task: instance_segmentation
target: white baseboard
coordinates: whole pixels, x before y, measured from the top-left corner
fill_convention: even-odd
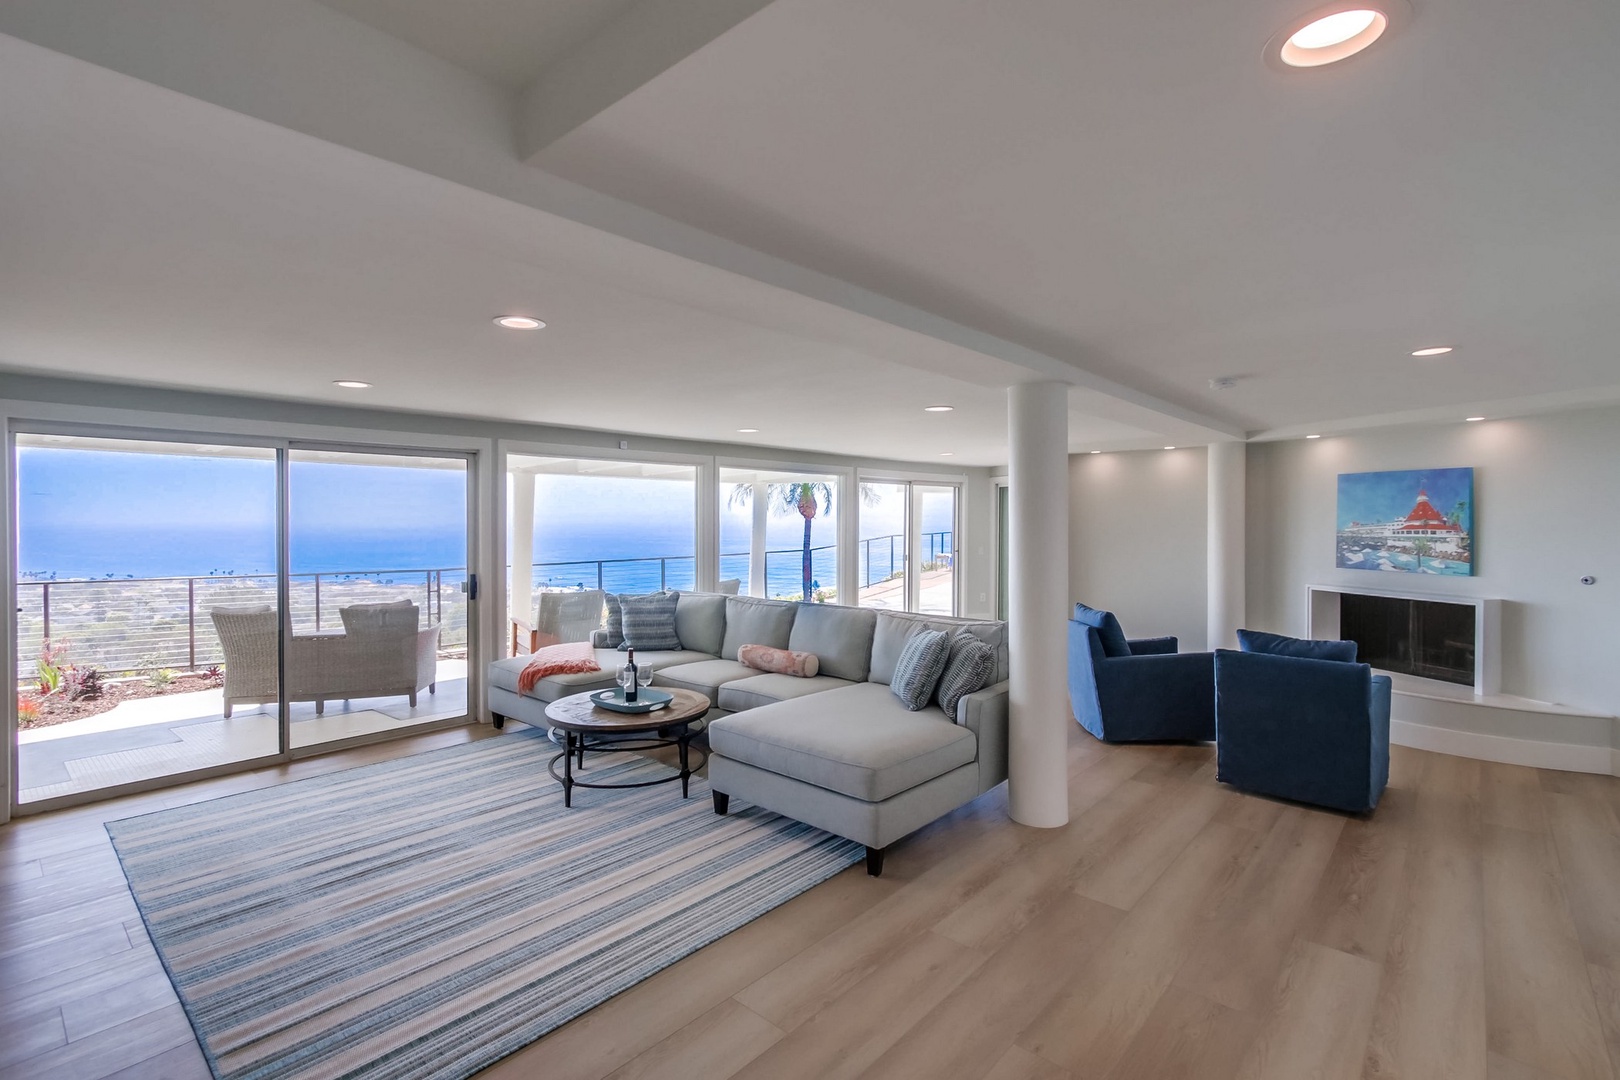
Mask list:
[[[1503,763],[1566,771],[1620,776],[1620,751],[1609,747],[1536,741],[1428,725],[1391,720],[1391,740],[1394,744],[1441,753]]]

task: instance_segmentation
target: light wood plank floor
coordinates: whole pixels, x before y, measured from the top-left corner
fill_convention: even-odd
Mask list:
[[[997,791],[892,848],[881,880],[855,867],[630,990],[487,1071],[487,1078],[896,1078],[1186,1080],[1337,1078],[1501,1080],[1616,1077],[1620,1054],[1620,780],[1484,763],[1396,748],[1391,786],[1375,816],[1356,818],[1242,795],[1215,783],[1212,747],[1104,746],[1074,727],[1069,741],[1072,823],[1059,831],[1014,826]],[[188,1080],[208,1072],[145,934],[102,828],[103,821],[497,733],[470,727],[0,826],[0,1076]]]

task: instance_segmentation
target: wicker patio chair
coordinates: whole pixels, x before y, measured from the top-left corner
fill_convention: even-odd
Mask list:
[[[276,612],[270,606],[221,606],[211,609],[210,616],[224,652],[224,718],[230,718],[235,704],[262,704],[278,700],[277,662],[278,649]]]

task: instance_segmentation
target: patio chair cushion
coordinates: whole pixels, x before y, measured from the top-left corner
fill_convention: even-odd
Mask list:
[[[726,597],[726,626],[720,655],[727,660],[737,660],[740,647],[745,644],[759,644],[782,649],[790,648],[789,641],[798,605],[746,597]]]
[[[676,630],[676,613],[678,605],[678,594],[673,591],[640,596],[620,597],[624,641],[618,648],[649,651],[682,649],[682,643]]]
[[[811,604],[802,606],[795,616],[787,647],[793,651],[813,653],[818,658],[820,673],[849,681],[864,681],[868,675],[877,614],[874,610],[834,605]]]
[[[1097,630],[1099,638],[1105,657],[1127,657],[1132,655],[1131,647],[1116,616],[1111,612],[1095,609],[1081,603],[1075,603],[1074,620]]]
[[[346,633],[355,635],[412,634],[418,630],[420,621],[418,606],[411,600],[402,600],[397,602],[356,604],[341,608],[339,614]]]
[[[884,685],[869,683],[858,683],[718,719],[709,729],[710,744],[718,755],[871,803],[884,800],[974,761],[978,745],[973,733],[930,710],[920,713],[907,712]]]
[[[757,674],[755,670],[734,660],[706,658],[701,661],[670,666],[655,671],[653,682],[657,686],[687,689],[707,696],[711,703],[716,703],[721,686],[729,682],[750,677]]]
[[[738,712],[854,685],[851,681],[829,676],[800,677],[782,674],[756,674],[751,677],[727,683],[719,688],[719,707],[729,712]]]

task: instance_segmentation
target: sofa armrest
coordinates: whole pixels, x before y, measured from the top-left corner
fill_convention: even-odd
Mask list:
[[[1179,645],[1178,639],[1175,635],[1145,639],[1136,639],[1128,641],[1132,656],[1177,654]]]
[[[1008,778],[1008,720],[1009,682],[1003,681],[963,697],[958,704],[956,722],[972,731],[977,741],[977,760],[979,767],[979,790],[985,792]]]

